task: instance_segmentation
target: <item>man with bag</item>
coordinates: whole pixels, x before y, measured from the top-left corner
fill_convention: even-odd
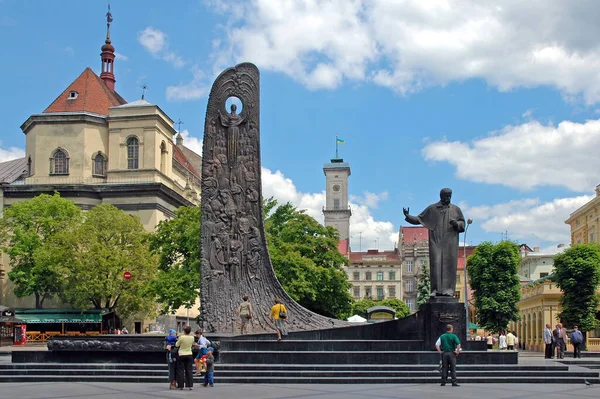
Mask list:
[[[583,336],[582,332],[578,329],[578,326],[574,326],[574,330],[571,334],[571,338],[570,339],[574,349],[574,358],[581,358],[581,351],[580,346],[583,342]]]
[[[287,336],[287,331],[285,328],[285,321],[287,318],[287,310],[285,306],[281,302],[279,298],[274,299],[275,304],[272,308],[270,314],[270,320],[275,322],[275,326],[277,333],[278,341],[281,341],[282,336]]]

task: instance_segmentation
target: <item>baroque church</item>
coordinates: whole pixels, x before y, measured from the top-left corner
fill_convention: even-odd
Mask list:
[[[0,210],[16,202],[33,198],[39,194],[59,192],[62,197],[73,201],[85,211],[97,205],[107,203],[139,217],[147,231],[154,231],[159,222],[173,217],[176,209],[182,206],[199,205],[201,156],[186,147],[174,127],[174,122],[160,107],[142,99],[128,103],[115,89],[115,50],[110,37],[110,25],[112,18],[110,11],[107,15],[107,32],[105,42],[101,49],[101,72],[99,76],[88,66],[43,112],[31,115],[20,127],[25,137],[25,157],[0,164]],[[12,283],[7,279],[10,269],[8,257],[3,255],[0,265],[0,304],[14,308],[34,308],[34,298],[18,298],[13,295]],[[179,311],[180,324],[197,315],[197,309]],[[60,307],[65,305],[50,301],[44,307]],[[135,326],[147,326],[147,322],[137,321]]]

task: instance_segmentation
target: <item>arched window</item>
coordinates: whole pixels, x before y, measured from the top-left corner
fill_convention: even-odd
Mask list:
[[[50,174],[55,175],[69,175],[69,158],[65,150],[60,148],[55,150],[50,161],[51,165]]]
[[[127,141],[127,156],[128,164],[127,169],[139,169],[139,140],[135,137],[130,137]]]
[[[104,155],[100,152],[99,152],[94,156],[93,161],[93,175],[101,176],[105,176],[106,172],[106,159]]]

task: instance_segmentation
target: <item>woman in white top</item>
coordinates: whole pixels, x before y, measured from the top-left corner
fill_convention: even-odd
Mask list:
[[[500,333],[499,340],[499,349],[502,350],[506,350],[507,348],[507,344],[505,332],[504,331]]]

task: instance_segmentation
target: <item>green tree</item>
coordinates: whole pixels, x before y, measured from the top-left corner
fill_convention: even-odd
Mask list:
[[[353,314],[356,314],[366,318],[367,316],[367,310],[372,307],[375,306],[375,302],[371,299],[361,299],[363,300],[356,301],[353,305],[352,310]]]
[[[151,283],[151,289],[161,306],[163,313],[173,313],[182,306],[190,308],[194,305],[199,296],[200,278],[200,208],[196,206],[190,207],[181,207],[175,211],[176,216],[172,219],[160,222],[150,241],[150,249],[159,257],[159,268],[157,278]]]
[[[102,204],[85,213],[85,221],[72,233],[60,234],[55,237],[55,250],[64,251],[75,260],[71,263],[64,265],[62,272],[66,281],[61,297],[67,302],[78,308],[86,308],[91,304],[94,308],[114,310],[122,317],[128,317],[132,315],[151,316],[156,310],[155,300],[148,285],[156,277],[158,261],[149,248],[149,235],[144,229],[138,217],[127,214],[111,205]],[[130,272],[132,277],[129,281],[124,278],[124,272]]]
[[[43,307],[44,300],[50,298],[61,291],[64,281],[57,268],[64,262],[70,262],[66,254],[52,254],[52,246],[51,242],[57,233],[64,233],[73,231],[81,219],[82,211],[71,201],[61,198],[59,193],[52,195],[43,194],[26,201],[18,202],[5,209],[0,224],[0,237],[2,237],[2,249],[8,256],[12,270],[8,274],[9,278],[14,284],[14,292],[17,297],[24,297],[35,294],[36,306],[39,309]]]
[[[563,323],[569,327],[578,326],[583,333],[594,329],[599,325],[596,317],[599,301],[597,290],[600,283],[600,244],[578,244],[555,256],[554,261],[554,280],[563,293],[560,299],[561,311],[558,315]]]
[[[473,291],[473,295],[479,323],[485,330],[497,333],[506,329],[510,321],[517,321],[519,318],[517,304],[520,299],[520,280],[517,273],[520,260],[518,244],[508,241],[503,241],[495,245],[490,242],[484,242],[477,246],[473,255],[468,258],[467,269]]]
[[[349,293],[350,285],[343,267],[349,262],[338,250],[339,234],[333,227],[324,227],[311,217],[289,203],[277,207],[277,202],[271,198],[266,200],[264,206],[266,218],[264,222],[270,257],[277,277],[288,294],[303,306],[322,315],[343,319],[350,315],[352,307],[352,299]]]
[[[396,318],[400,319],[410,315],[410,310],[404,301],[396,298],[389,298],[378,302],[376,305],[386,306],[391,308],[396,311]]]
[[[419,309],[423,307],[429,300],[431,291],[430,284],[430,275],[429,266],[425,265],[421,267],[418,284],[417,291],[417,305]]]

